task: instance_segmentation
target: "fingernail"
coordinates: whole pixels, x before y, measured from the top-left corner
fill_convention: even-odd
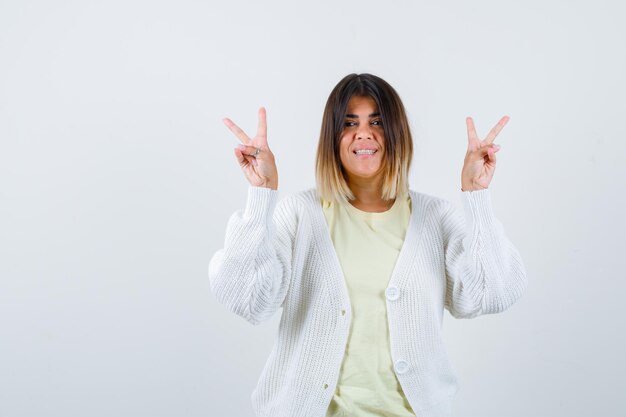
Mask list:
[[[256,160],[257,159],[253,159],[251,162],[252,162],[253,166],[257,166],[258,164]]]
[[[237,149],[241,150],[245,150],[246,148],[246,146],[244,145],[239,145],[238,144]]]

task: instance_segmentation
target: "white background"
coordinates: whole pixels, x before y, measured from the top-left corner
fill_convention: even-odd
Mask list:
[[[0,417],[218,416],[251,417],[250,396],[276,335],[279,314],[261,326],[252,326],[218,304],[209,290],[207,272],[209,257],[222,246],[227,218],[245,204],[247,184],[232,154],[238,141],[220,122],[226,115],[253,134],[258,106],[267,106],[270,144],[277,158],[282,196],[314,186],[314,159],[323,107],[332,87],[348,72],[373,72],[390,82],[402,96],[414,131],[416,153],[410,178],[411,188],[459,202],[460,172],[467,143],[465,116],[473,116],[481,137],[505,114],[512,119],[495,141],[501,145],[492,190],[496,214],[525,260],[530,284],[522,299],[503,314],[456,321],[446,312],[444,337],[462,385],[454,405],[455,417],[623,416],[626,411],[624,296],[626,109],[625,5],[618,1],[457,1],[421,2],[326,1],[306,2],[250,1],[4,1],[0,10]]]

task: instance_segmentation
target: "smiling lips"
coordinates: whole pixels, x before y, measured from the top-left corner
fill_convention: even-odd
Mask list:
[[[377,151],[376,149],[359,149],[352,152],[358,156],[359,157],[369,157],[374,155]]]

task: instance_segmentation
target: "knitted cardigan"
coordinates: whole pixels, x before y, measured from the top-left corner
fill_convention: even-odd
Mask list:
[[[211,257],[208,270],[211,290],[221,304],[253,324],[261,323],[282,307],[282,314],[275,343],[251,397],[256,417],[324,417],[336,387],[350,329],[351,305],[342,270],[329,233],[318,194],[314,188],[278,200],[278,190],[249,186],[245,210],[237,210],[228,221],[224,246]],[[413,410],[420,417],[450,417],[453,399],[458,387],[456,372],[449,360],[442,338],[443,309],[447,309],[454,318],[468,318],[505,311],[519,299],[527,285],[526,272],[519,253],[505,235],[502,225],[494,216],[489,189],[461,192],[464,216],[447,200],[411,190],[412,211],[404,242],[385,292],[394,371]]]

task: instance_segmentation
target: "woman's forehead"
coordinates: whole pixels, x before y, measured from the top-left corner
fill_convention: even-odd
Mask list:
[[[372,97],[366,96],[354,96],[349,99],[346,113],[349,115],[355,115],[359,113],[360,116],[364,114],[369,116],[373,115],[378,112],[378,107],[375,101]]]

